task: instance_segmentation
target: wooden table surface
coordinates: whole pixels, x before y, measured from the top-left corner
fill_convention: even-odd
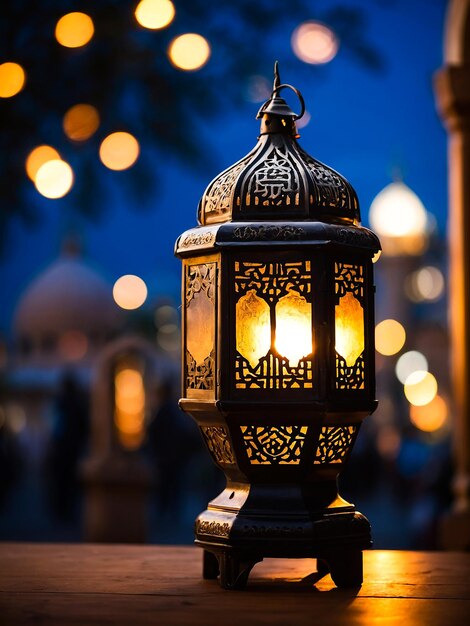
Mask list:
[[[245,591],[223,591],[216,581],[201,580],[201,550],[195,547],[160,547],[156,546],[29,544],[0,543],[0,625],[44,624],[49,626],[122,624],[128,626],[148,624],[159,626],[182,624],[230,626],[236,624],[251,625],[316,626],[367,625],[468,626],[470,622],[470,554],[434,552],[369,551],[364,553],[364,584],[358,592],[336,590],[329,575],[315,583],[311,574],[315,569],[315,560],[291,560],[269,559],[255,566]]]

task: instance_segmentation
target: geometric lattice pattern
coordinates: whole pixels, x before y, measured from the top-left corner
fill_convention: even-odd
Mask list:
[[[218,463],[223,464],[235,464],[235,459],[229,439],[225,428],[217,426],[210,426],[208,427],[203,427],[202,430],[205,440],[209,449]]]
[[[234,265],[235,275],[235,292],[239,298],[252,291],[269,305],[271,313],[271,319],[275,325],[275,313],[276,305],[281,298],[294,292],[305,299],[308,303],[312,303],[311,264],[309,260],[294,261],[264,262],[236,261]],[[264,357],[253,367],[245,357],[237,352],[235,358],[235,387],[239,389],[285,389],[294,388],[311,389],[313,385],[313,355],[307,355],[299,361],[298,365],[292,367],[287,359],[278,355],[273,344],[270,349]]]
[[[364,266],[360,265],[339,262],[335,262],[335,289],[336,305],[348,293],[353,294],[364,310],[365,292],[365,287]],[[365,387],[365,365],[364,354],[360,355],[352,366],[348,366],[345,359],[341,355],[336,352],[335,375],[335,388],[339,390],[363,390]]]
[[[314,464],[334,464],[341,463],[352,446],[353,438],[357,429],[357,426],[327,426],[322,427],[314,460]]]
[[[250,426],[240,426],[249,462],[254,465],[259,464],[267,465],[274,464],[283,464],[298,465],[300,462],[301,451],[307,434],[308,426],[272,426],[268,427]]]

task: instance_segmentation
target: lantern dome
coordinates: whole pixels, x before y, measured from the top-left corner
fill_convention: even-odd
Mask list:
[[[20,299],[14,315],[14,335],[21,345],[31,347],[36,346],[41,353],[43,347],[51,353],[51,346],[58,344],[64,335],[71,332],[79,333],[91,343],[91,338],[96,337],[99,341],[113,335],[122,325],[122,317],[113,300],[111,287],[99,273],[85,263],[78,255],[78,251],[67,246],[60,257],[40,274],[36,278],[27,288]]]
[[[276,63],[273,95],[260,109],[257,118],[261,119],[261,131],[257,145],[249,154],[221,173],[209,184],[200,202],[198,219],[200,224],[205,225],[227,222],[262,220],[317,221],[331,223],[356,224],[360,223],[360,211],[356,192],[347,180],[333,169],[310,156],[299,146],[295,121],[305,113],[302,95],[290,85],[281,85]],[[302,106],[302,112],[297,116],[278,94],[279,90],[286,87],[292,89],[298,96]]]

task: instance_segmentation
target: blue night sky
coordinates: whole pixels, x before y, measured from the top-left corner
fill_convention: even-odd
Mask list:
[[[442,65],[443,26],[446,2],[442,0],[342,0],[341,4],[361,7],[367,10],[368,37],[385,58],[385,69],[373,72],[350,57],[342,47],[332,62],[324,66],[305,69],[290,50],[291,26],[278,33],[272,47],[293,59],[288,71],[281,72],[282,80],[293,84],[302,91],[312,118],[309,125],[301,130],[300,143],[310,154],[338,170],[348,178],[358,192],[365,225],[370,204],[375,195],[390,182],[393,169],[400,168],[406,183],[418,194],[428,211],[435,215],[441,235],[445,233],[447,206],[446,173],[446,136],[435,109],[432,82],[433,73]],[[148,198],[147,206],[139,207],[131,196],[120,193],[119,172],[106,172],[97,157],[96,165],[110,181],[109,197],[101,217],[94,223],[81,219],[85,258],[113,281],[126,272],[139,275],[147,282],[151,298],[168,293],[176,300],[179,292],[179,262],[173,258],[173,244],[180,232],[194,225],[198,201],[208,182],[220,171],[247,153],[256,141],[259,123],[254,119],[260,104],[248,103],[242,110],[226,110],[209,124],[205,124],[200,139],[214,155],[215,170],[202,174],[189,171],[174,161],[165,163],[155,159],[155,168],[162,180],[158,192]],[[14,222],[9,234],[6,255],[0,266],[0,278],[4,295],[0,318],[0,332],[8,333],[15,305],[21,292],[37,273],[57,257],[68,211],[66,197],[59,200],[40,200],[41,222],[31,231],[18,221]],[[315,6],[326,7],[334,3],[323,0]],[[146,138],[139,137],[144,151]]]

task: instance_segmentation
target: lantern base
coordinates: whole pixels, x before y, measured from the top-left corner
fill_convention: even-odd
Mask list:
[[[362,566],[362,550],[372,547],[370,525],[367,519],[352,506],[348,505],[339,510],[325,509],[306,516],[277,517],[273,514],[252,516],[237,512],[206,510],[196,520],[196,544],[204,548],[203,563],[203,576],[206,580],[219,578],[220,585],[226,589],[244,589],[253,566],[265,558],[317,558],[320,577],[329,572],[336,586],[342,588],[360,587],[363,579]]]

